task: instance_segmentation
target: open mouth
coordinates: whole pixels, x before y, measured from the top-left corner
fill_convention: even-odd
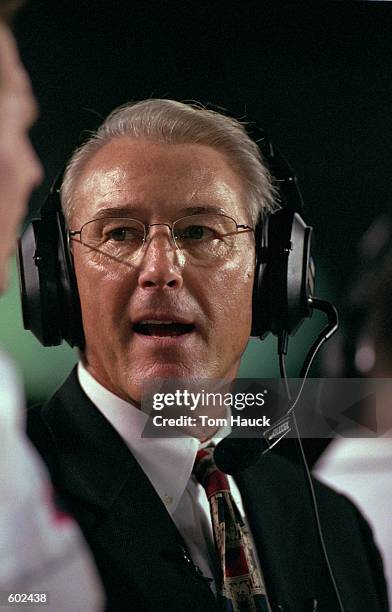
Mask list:
[[[174,337],[183,335],[192,332],[196,327],[192,324],[187,324],[175,322],[147,321],[142,321],[142,322],[134,324],[133,328],[135,332],[146,336],[167,337]]]

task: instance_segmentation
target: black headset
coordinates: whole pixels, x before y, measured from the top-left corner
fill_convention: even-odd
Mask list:
[[[280,338],[280,351],[285,352],[288,336],[294,334],[305,318],[312,315],[311,298],[314,288],[315,271],[310,251],[312,228],[306,225],[301,216],[303,204],[296,178],[290,166],[277,149],[273,148],[264,131],[252,125],[249,129],[250,136],[257,142],[263,158],[269,169],[278,192],[281,208],[275,212],[261,216],[255,230],[256,262],[253,296],[252,328],[251,335],[263,339],[271,332]],[[72,346],[85,347],[80,303],[65,219],[62,212],[59,193],[62,179],[62,175],[55,181],[45,202],[40,210],[39,217],[30,223],[19,241],[18,256],[20,283],[24,327],[32,332],[44,346],[60,345],[64,339]]]
[[[64,339],[72,346],[84,347],[84,337],[80,303],[65,219],[62,212],[59,192],[62,180],[62,174],[55,181],[45,202],[40,210],[40,218],[34,220],[28,225],[18,243],[18,262],[23,320],[24,327],[32,332],[44,346],[60,345]]]

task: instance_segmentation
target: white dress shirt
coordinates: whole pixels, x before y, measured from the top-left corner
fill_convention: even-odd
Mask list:
[[[375,541],[382,555],[390,602],[392,602],[392,508],[391,504],[392,494],[392,441],[391,437],[371,439],[346,437],[334,440],[322,455],[314,469],[314,474],[322,481],[339,492],[346,494],[359,508],[373,529]]]
[[[214,545],[209,503],[204,489],[198,482],[192,473],[197,451],[211,442],[202,443],[196,438],[188,436],[173,438],[153,437],[155,438],[141,437],[149,417],[141,410],[110,392],[94,379],[80,362],[78,368],[78,376],[80,384],[85,393],[125,441],[161,499],[183,538],[195,563],[206,577],[211,578],[211,587],[216,593],[216,579],[218,575],[218,562]],[[241,495],[233,478],[228,476],[232,495],[242,516],[245,519]]]

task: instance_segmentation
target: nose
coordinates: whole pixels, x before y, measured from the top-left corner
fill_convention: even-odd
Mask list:
[[[177,290],[181,288],[183,284],[182,270],[178,257],[178,251],[173,243],[169,227],[152,227],[149,232],[145,246],[143,250],[138,281],[139,286],[145,289],[166,288],[173,290]]]

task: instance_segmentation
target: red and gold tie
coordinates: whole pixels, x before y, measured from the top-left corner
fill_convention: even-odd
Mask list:
[[[268,612],[269,608],[264,585],[259,571],[254,549],[246,526],[231,494],[228,480],[225,474],[216,467],[213,455],[214,447],[211,446],[198,451],[193,471],[197,479],[206,491],[210,506],[211,515],[215,545],[220,562],[221,578],[219,597],[222,603],[222,609],[228,612]]]

